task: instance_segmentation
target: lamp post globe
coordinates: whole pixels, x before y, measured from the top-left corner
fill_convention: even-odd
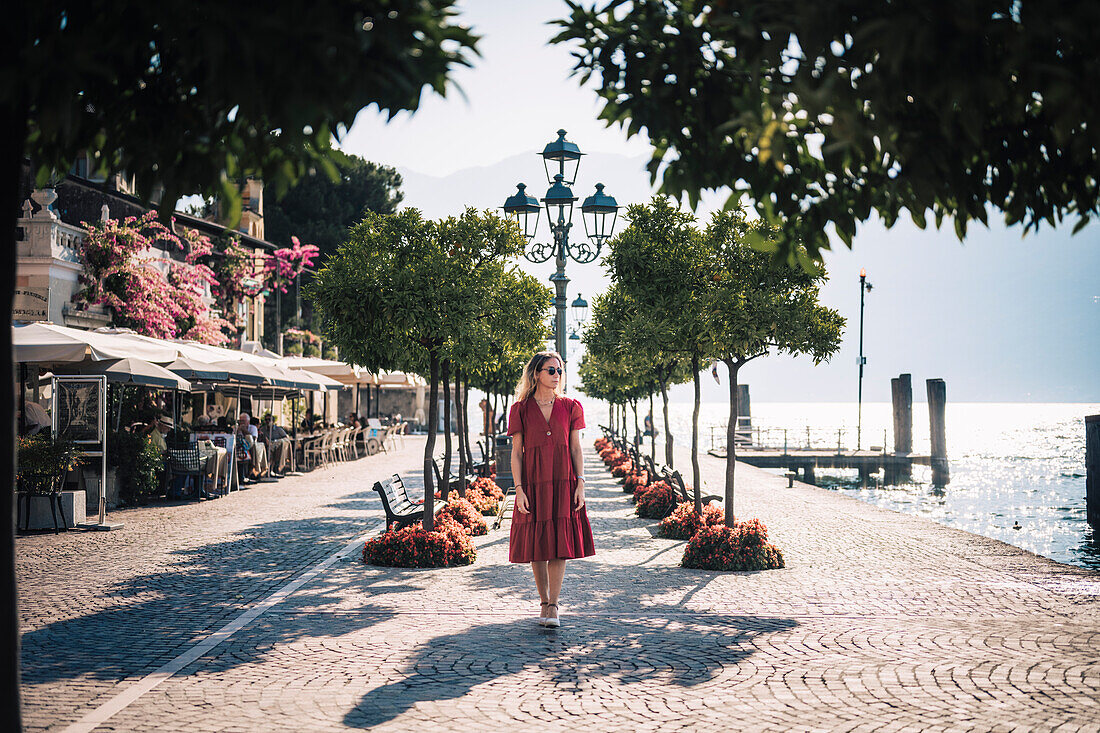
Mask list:
[[[536,198],[527,194],[525,184],[518,183],[516,193],[506,199],[503,208],[506,215],[518,224],[522,233],[529,242],[535,237],[540,216],[541,208]]]
[[[540,155],[544,161],[544,167],[548,183],[553,184],[556,175],[561,175],[563,184],[570,187],[575,182],[582,153],[577,145],[565,139],[566,131],[560,128],[557,132],[557,139],[547,144]]]
[[[587,301],[579,293],[578,296],[571,304],[574,322],[578,328],[582,328],[587,321],[588,307]]]
[[[586,235],[600,246],[611,236],[616,222],[618,206],[614,198],[604,193],[604,184],[597,183],[595,193],[584,200],[581,209],[586,231]]]

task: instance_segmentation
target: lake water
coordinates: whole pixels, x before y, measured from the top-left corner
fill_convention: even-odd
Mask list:
[[[925,516],[938,522],[1003,541],[1058,561],[1100,570],[1100,542],[1086,522],[1084,416],[1100,413],[1100,404],[948,403],[946,417],[950,482],[943,490],[932,488],[929,468],[914,465],[913,484],[860,487],[856,471],[817,469],[818,484],[886,508]],[[854,403],[752,403],[752,423],[766,441],[782,446],[785,428],[788,446],[837,446],[838,435],[845,448],[855,444],[857,410]],[[892,448],[890,403],[863,403],[861,447],[885,446]],[[711,434],[722,444],[729,408],[726,403],[703,403],[700,416],[701,448],[711,448]],[[692,404],[672,403],[669,408],[672,431],[678,445],[690,446]],[[925,403],[914,403],[914,452],[929,453],[928,415]],[[607,423],[607,409],[593,404],[588,410],[590,425]],[[656,425],[661,428],[660,401],[655,402]],[[708,486],[710,493],[719,493],[722,487]],[[658,455],[663,448],[658,438]]]

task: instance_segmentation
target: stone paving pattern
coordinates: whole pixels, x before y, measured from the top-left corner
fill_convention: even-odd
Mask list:
[[[761,518],[786,556],[787,569],[755,573],[713,573],[679,568],[684,543],[655,537],[656,522],[641,519],[586,442],[589,509],[598,555],[569,564],[562,596],[562,629],[537,627],[538,601],[528,568],[507,564],[507,526],[477,540],[479,559],[466,569],[410,570],[368,567],[353,552],[201,659],[121,711],[99,730],[217,731],[442,730],[960,730],[1100,730],[1100,573],[1060,565],[1005,544],[871,505],[738,464],[738,515]],[[215,501],[116,512],[127,525],[121,532],[23,536],[16,542],[23,638],[24,710],[28,730],[61,730],[332,553],[383,517],[372,483],[398,470],[415,487],[423,439],[407,439],[403,449],[253,488]],[[704,455],[701,462],[706,493],[722,493],[724,462]],[[678,449],[678,467],[690,476],[689,454]]]

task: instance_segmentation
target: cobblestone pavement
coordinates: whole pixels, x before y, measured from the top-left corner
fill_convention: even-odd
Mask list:
[[[479,558],[470,568],[405,570],[363,566],[352,551],[210,651],[108,718],[98,730],[281,731],[376,730],[682,730],[1100,730],[1100,574],[1057,564],[1002,543],[869,505],[739,465],[736,504],[740,517],[760,516],[785,554],[787,569],[757,573],[712,573],[679,568],[684,543],[655,537],[655,522],[639,519],[619,486],[590,454],[589,508],[598,555],[569,565],[562,597],[562,629],[537,627],[538,600],[527,569],[506,562],[507,527],[477,539]],[[372,457],[207,503],[118,513],[128,526],[118,533],[23,537],[18,543],[24,637],[25,708],[29,729],[62,730],[333,553],[382,515],[369,483],[397,469],[412,477],[423,443],[413,441],[397,455]],[[707,493],[720,493],[724,463],[707,455],[700,459]],[[688,456],[677,453],[680,468],[690,474]]]

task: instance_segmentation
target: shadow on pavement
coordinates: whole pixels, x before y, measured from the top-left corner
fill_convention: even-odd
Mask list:
[[[756,637],[792,629],[797,623],[790,619],[724,615],[671,615],[665,616],[566,617],[562,629],[541,629],[531,619],[474,626],[461,632],[427,640],[411,651],[398,679],[370,690],[343,718],[344,725],[366,729],[400,717],[419,703],[448,701],[463,697],[480,685],[493,684],[489,697],[499,702],[507,696],[526,698],[580,690],[596,682],[601,690],[641,682],[689,687],[710,681],[720,670],[752,656]]]
[[[362,518],[329,517],[269,522],[242,531],[237,538],[172,553],[178,558],[171,567],[118,582],[99,594],[110,606],[84,615],[55,622],[24,633],[21,638],[22,683],[35,684],[86,677],[114,681],[152,671],[233,618],[251,604],[260,601],[344,545],[350,537],[365,530]],[[314,581],[277,606],[322,605],[340,601],[339,590]],[[316,631],[316,623],[290,615],[281,616],[275,629],[265,637],[279,644]],[[325,634],[338,634],[361,629],[365,618],[326,617]],[[385,588],[388,594],[401,590],[392,583]]]

